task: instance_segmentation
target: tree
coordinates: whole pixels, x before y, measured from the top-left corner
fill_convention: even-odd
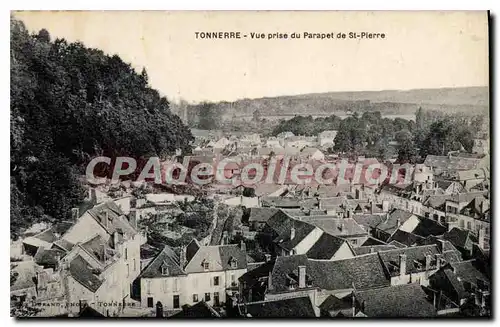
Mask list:
[[[261,119],[261,114],[259,110],[255,110],[253,113],[253,117],[252,120],[256,122],[259,122]]]

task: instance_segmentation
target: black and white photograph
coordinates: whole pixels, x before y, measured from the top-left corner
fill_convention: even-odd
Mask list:
[[[338,320],[364,318],[454,319],[459,318],[492,319],[492,293],[491,160],[490,11],[93,11],[10,11],[10,316],[15,318],[84,319],[140,318],[146,320],[301,318]]]

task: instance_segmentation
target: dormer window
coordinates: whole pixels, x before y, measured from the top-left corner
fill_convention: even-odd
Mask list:
[[[165,264],[164,263],[161,267],[161,274],[164,276],[168,276],[169,274],[169,270],[167,265]]]
[[[209,264],[210,263],[206,260],[205,259],[202,263],[203,269],[206,271],[208,271],[210,267]]]
[[[230,261],[230,265],[232,269],[233,269],[237,268],[238,264],[237,260],[234,258],[233,257]]]

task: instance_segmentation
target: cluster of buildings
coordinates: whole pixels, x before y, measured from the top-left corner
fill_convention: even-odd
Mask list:
[[[193,197],[168,194],[150,195],[140,199],[129,196],[97,198],[95,191],[91,191],[87,207],[74,208],[72,221],[35,228],[11,244],[11,299],[14,304],[28,304],[38,309],[37,316],[172,317],[425,317],[452,316],[487,316],[491,314],[490,213],[490,159],[482,143],[476,146],[482,153],[427,157],[413,172],[409,183],[402,185],[369,185],[363,182],[338,185],[256,185],[250,195],[234,190],[238,195],[220,194],[217,201],[244,208],[240,228],[225,231],[218,245],[210,245],[195,239],[180,247],[165,246],[154,249],[147,243],[146,231],[139,227],[140,220],[154,212],[175,213],[177,201],[193,201]],[[288,133],[262,141],[259,135],[250,135],[233,140],[223,137],[195,148],[196,156],[212,156],[217,152],[238,155],[247,146],[249,156],[291,149],[319,161],[328,160],[319,148],[332,145],[336,132],[322,132],[317,138],[296,137]]]

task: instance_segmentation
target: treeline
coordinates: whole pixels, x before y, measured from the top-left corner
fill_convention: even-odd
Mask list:
[[[344,153],[351,155],[367,155],[382,158],[386,158],[396,153],[390,153],[390,142],[394,142],[399,161],[404,162],[415,162],[429,154],[438,155],[444,155],[452,151],[472,151],[473,139],[478,130],[488,118],[482,114],[475,115],[457,114],[452,115],[436,111],[419,108],[416,113],[416,121],[399,118],[393,119],[383,118],[380,112],[365,112],[361,115],[355,113],[350,117],[343,119],[334,115],[328,117],[315,119],[311,116],[297,116],[289,120],[280,122],[271,133],[275,136],[283,132],[291,132],[297,135],[316,136],[321,132],[328,130],[336,130],[338,133],[334,141],[335,145],[330,151]]]
[[[70,43],[63,39],[51,40],[50,34],[44,29],[37,34],[30,34],[22,22],[11,18],[11,224],[11,231],[14,236],[21,228],[42,220],[57,220],[67,218],[71,208],[82,201],[84,194],[79,178],[90,159],[96,156],[116,156],[125,155],[137,158],[153,155],[164,156],[177,150],[190,151],[191,134],[178,117],[170,112],[167,99],[148,86],[148,78],[145,70],[140,74],[116,55],[110,56],[97,49],[87,48],[79,42]]]

